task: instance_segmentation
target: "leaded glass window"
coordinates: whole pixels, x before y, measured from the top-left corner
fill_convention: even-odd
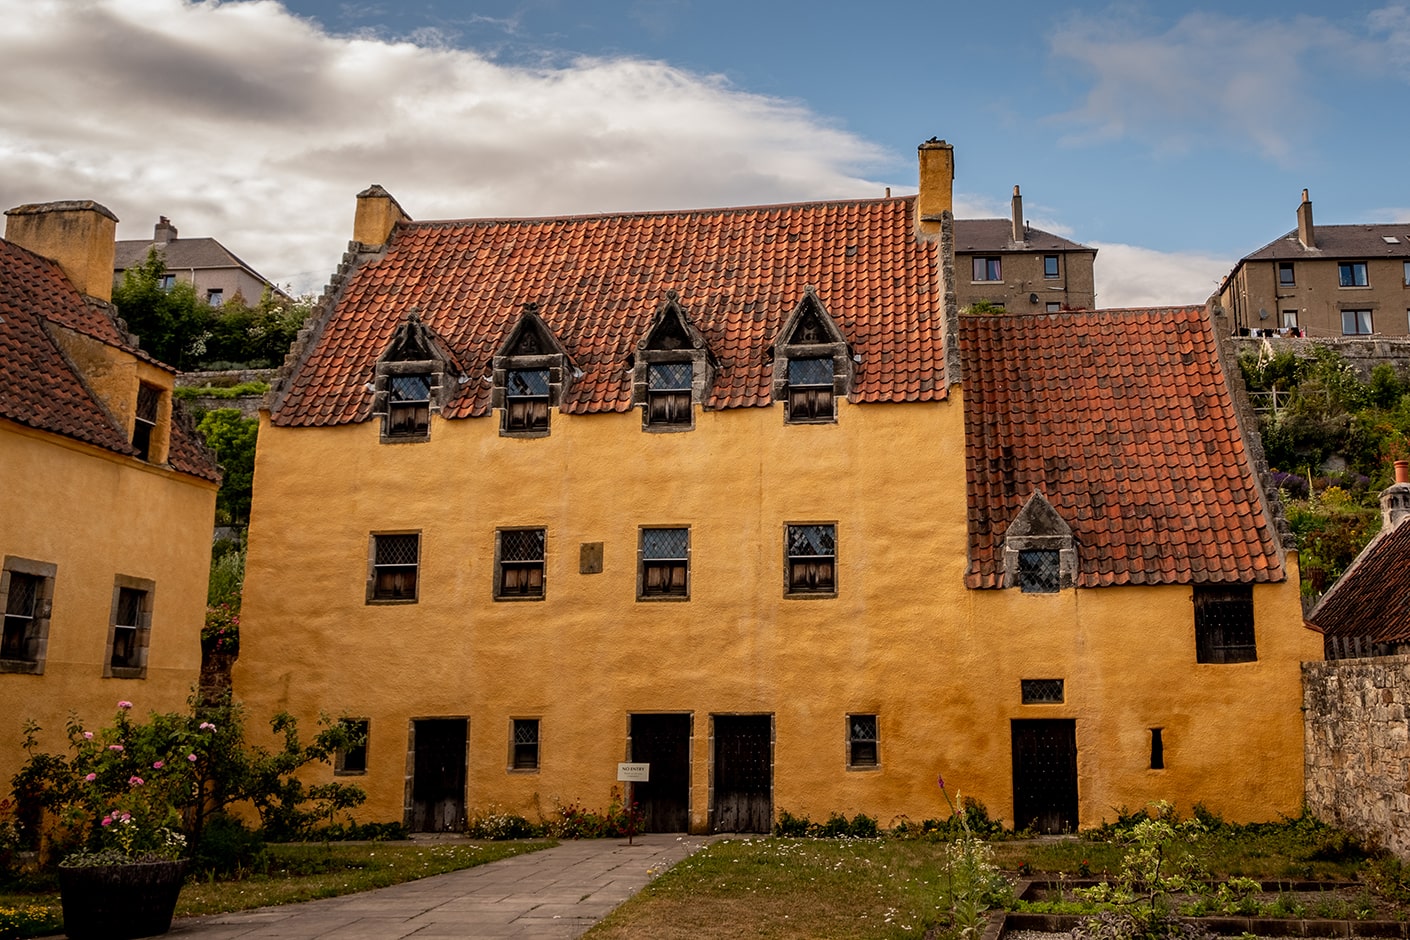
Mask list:
[[[873,715],[849,715],[848,720],[849,748],[849,765],[854,767],[865,766],[877,766],[879,762],[877,717]]]
[[[833,398],[834,390],[834,360],[830,357],[794,358],[788,362],[788,421],[799,422],[831,421],[834,416]]]
[[[372,600],[416,600],[417,590],[419,562],[419,534],[396,534],[392,535],[374,535],[374,564]]]
[[[9,589],[4,610],[3,636],[0,640],[0,659],[34,662],[37,657],[36,628],[36,614],[44,580],[40,577],[19,572],[10,572]]]
[[[501,530],[498,534],[498,563],[497,596],[501,598],[532,597],[542,597],[544,592],[544,574],[546,530],[540,528]]]
[[[517,770],[531,770],[539,768],[539,719],[513,719],[512,724],[513,743],[512,748],[512,767]]]
[[[142,617],[146,592],[138,589],[123,587],[119,589],[116,620],[113,626],[113,639],[111,667],[138,668],[142,665],[140,653],[139,634],[142,624]]]
[[[641,530],[641,579],[640,592],[642,597],[684,597],[688,595],[689,541],[689,528],[649,528]]]
[[[1023,704],[1061,704],[1064,700],[1064,679],[1021,679],[1021,700]]]
[[[795,594],[833,593],[836,589],[835,567],[836,559],[836,526],[829,524],[807,524],[786,526],[787,582],[787,593]]]
[[[693,363],[688,362],[650,363],[647,367],[647,386],[646,420],[648,425],[669,425],[690,424],[693,374]]]
[[[428,431],[429,424],[431,380],[429,374],[412,374],[408,375],[393,375],[388,378],[388,398],[387,437],[409,437],[425,435]]]
[[[1057,593],[1060,587],[1060,552],[1055,549],[1025,549],[1019,551],[1019,580],[1022,593]]]
[[[549,426],[550,384],[550,370],[546,369],[510,370],[506,378],[505,399],[505,431],[538,431],[547,430]]]

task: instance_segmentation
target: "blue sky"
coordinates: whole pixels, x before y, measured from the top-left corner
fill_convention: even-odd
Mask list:
[[[9,205],[49,198],[95,198],[119,211],[122,237],[145,237],[158,214],[170,215],[185,235],[215,235],[270,277],[310,290],[326,280],[348,235],[353,193],[371,181],[385,185],[416,218],[535,214],[737,204],[914,191],[916,143],[936,135],[955,145],[960,216],[1006,216],[1012,185],[1021,184],[1031,223],[1098,247],[1098,303],[1200,302],[1236,259],[1292,228],[1301,189],[1310,188],[1318,223],[1410,220],[1410,3],[1249,3],[1234,10],[1185,4],[909,3],[848,4],[709,0],[406,2],[315,0],[192,3],[185,0],[0,0],[10,38],[0,37],[0,77],[28,94],[0,104],[0,195]],[[82,98],[78,132],[55,118],[55,106]]]

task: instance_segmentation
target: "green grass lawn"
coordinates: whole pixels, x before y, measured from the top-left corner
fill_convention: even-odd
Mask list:
[[[536,841],[451,843],[401,842],[269,845],[268,866],[239,880],[219,880],[190,877],[182,890],[176,913],[180,916],[228,912],[355,893],[458,870],[549,847],[553,841]],[[49,890],[17,891],[0,889],[0,940],[59,932],[63,923],[56,885]]]

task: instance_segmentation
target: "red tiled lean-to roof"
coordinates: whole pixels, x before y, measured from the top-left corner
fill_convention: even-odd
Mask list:
[[[1337,637],[1360,637],[1379,643],[1404,643],[1410,640],[1410,524],[1403,523],[1390,530],[1383,530],[1372,540],[1308,615],[1306,620],[1326,635]]]
[[[995,588],[1003,584],[1002,547],[1005,531],[1036,488],[1074,531],[1080,587],[1138,584],[1275,581],[1285,578],[1276,533],[1265,511],[1218,357],[1212,328],[1202,309],[1162,308],[1043,314],[961,317],[959,344],[963,363],[970,565],[965,580],[970,588]]]
[[[623,412],[631,407],[630,357],[671,289],[717,359],[716,381],[703,402],[706,408],[763,406],[771,403],[771,343],[811,285],[860,360],[856,364],[852,402],[934,401],[945,397],[935,244],[917,240],[913,229],[914,197],[739,208],[514,220],[406,222],[396,228],[383,255],[352,270],[334,307],[325,313],[315,341],[289,377],[287,394],[275,406],[273,421],[285,425],[332,425],[366,420],[373,400],[366,387],[396,328],[412,310],[444,342],[467,375],[442,412],[448,419],[489,415],[491,360],[528,303],[532,302],[582,374],[574,378],[560,408],[566,413]]]
[[[0,418],[135,457],[137,452],[111,414],[99,403],[50,334],[46,321],[83,333],[154,363],[150,358],[131,347],[103,308],[91,305],[66,278],[56,263],[0,238],[0,363],[4,363],[4,377],[0,384]],[[174,470],[213,481],[221,478],[213,457],[185,421],[174,420],[167,461]]]

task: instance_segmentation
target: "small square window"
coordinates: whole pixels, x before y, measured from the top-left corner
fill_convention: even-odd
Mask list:
[[[1001,267],[1001,258],[997,257],[973,257],[972,280],[978,282],[996,282],[1002,280]]]
[[[418,596],[419,550],[419,534],[376,534],[372,535],[373,549],[373,569],[368,601],[415,602]]]
[[[545,431],[549,429],[550,369],[509,370],[506,379],[504,421],[504,430],[508,432],[526,432]]]
[[[512,719],[510,767],[515,770],[539,770],[540,754],[540,719]]]
[[[1253,590],[1251,585],[1214,586],[1210,585],[1195,585],[1193,595],[1197,653],[1197,663],[1236,663],[1257,661],[1254,630]]]
[[[1281,326],[1287,328],[1296,328],[1298,325],[1298,310],[1294,309],[1286,309],[1281,311]]]
[[[1341,314],[1343,335],[1370,335],[1373,331],[1372,310],[1342,310]]]
[[[647,367],[646,424],[650,426],[690,425],[692,421],[692,402],[693,362],[650,363]]]
[[[139,451],[139,458],[145,461],[150,459],[152,440],[157,425],[160,402],[162,392],[160,388],[143,383],[139,383],[132,441],[132,446]]]
[[[834,362],[831,356],[818,358],[792,358],[788,363],[788,406],[787,419],[789,423],[807,423],[830,422],[834,419]]]
[[[848,735],[848,767],[875,767],[879,765],[879,748],[877,715],[849,715],[847,719]]]
[[[1024,549],[1019,551],[1019,582],[1022,593],[1057,593],[1060,588],[1060,552],[1056,549]]]
[[[538,599],[544,597],[546,533],[545,528],[529,529],[508,529],[497,531],[497,573],[495,593],[496,599]]]
[[[1343,262],[1338,265],[1339,287],[1364,287],[1368,286],[1367,264],[1363,262]]]
[[[169,290],[175,286],[176,280],[176,276],[173,274],[164,274],[160,276],[159,285],[163,290]]]
[[[1295,272],[1293,262],[1278,262],[1278,282],[1280,286],[1295,286]]]
[[[1054,302],[1050,301],[1045,303],[1045,312],[1053,313],[1060,312],[1062,306],[1060,302]]]
[[[836,527],[830,524],[786,525],[786,545],[787,595],[830,595],[836,593]]]
[[[1060,276],[1059,255],[1045,255],[1043,260],[1044,270],[1044,277],[1047,279],[1054,279]]]
[[[683,599],[689,596],[688,574],[689,570],[689,528],[643,528],[640,535],[640,568],[639,599],[676,598]]]
[[[1021,679],[1021,704],[1062,704],[1064,700],[1064,679]]]
[[[118,575],[115,581],[110,620],[108,651],[104,666],[104,675],[108,677],[138,679],[146,676],[155,583],[149,580]]]
[[[361,775],[367,773],[367,756],[370,722],[367,718],[345,718],[340,721],[342,728],[349,736],[351,740],[347,748],[339,748],[335,754],[334,775]]]
[[[406,438],[423,437],[428,433],[429,425],[431,378],[430,374],[410,374],[406,375],[388,375],[387,380],[387,401],[386,438]]]
[[[207,301],[210,307],[218,307],[222,305],[224,301],[223,293],[223,289],[212,289],[207,291]]]

